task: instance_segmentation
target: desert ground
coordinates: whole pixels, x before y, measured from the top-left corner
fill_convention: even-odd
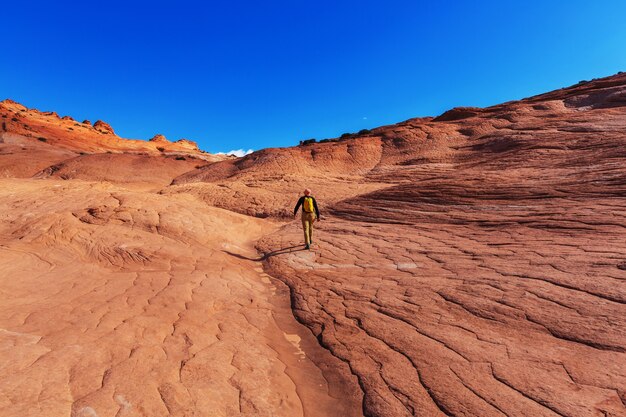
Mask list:
[[[418,118],[356,134],[293,147],[264,149],[241,158],[208,154],[187,138],[172,142],[158,134],[148,141],[120,138],[108,123],[83,121],[29,108],[9,99],[0,103],[0,416],[131,417],[185,416],[386,417],[419,416],[626,416],[626,74],[621,74],[486,108],[454,108],[437,117]],[[299,219],[293,217],[293,206],[305,186],[314,190],[323,218],[315,224],[312,250],[304,250]]]

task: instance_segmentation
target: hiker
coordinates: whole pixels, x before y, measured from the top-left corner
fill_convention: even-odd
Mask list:
[[[304,189],[304,196],[300,197],[294,209],[294,218],[296,215],[298,210],[302,205],[302,214],[301,216],[304,233],[305,245],[306,249],[310,249],[310,245],[312,244],[313,224],[316,220],[321,220],[315,197],[311,196],[311,189]]]

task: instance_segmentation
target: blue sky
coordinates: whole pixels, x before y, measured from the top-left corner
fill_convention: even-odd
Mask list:
[[[368,1],[303,1],[112,1],[76,2],[10,2],[2,6],[0,65],[0,97],[13,99],[31,107],[89,120],[104,119],[123,137],[147,139],[160,132],[173,140],[184,137],[196,141],[209,152],[293,145],[306,138],[326,138],[419,116],[434,115],[459,105],[485,106],[523,97],[626,70],[626,1]]]

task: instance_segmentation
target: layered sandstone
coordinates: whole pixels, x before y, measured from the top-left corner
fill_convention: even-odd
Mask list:
[[[136,145],[86,125],[77,132],[68,131],[70,120],[4,101],[0,169],[4,168],[0,200],[0,290],[6,295],[0,305],[0,344],[3,374],[13,376],[0,381],[0,415],[279,416],[620,416],[626,414],[626,199],[626,73],[487,108],[455,108],[435,118],[418,118],[351,136],[292,148],[266,149],[238,159],[204,160],[189,142],[170,142],[162,135]],[[313,251],[304,251],[298,221],[285,222],[304,187],[312,188],[325,218],[316,224]]]
[[[185,139],[171,142],[162,135],[157,135],[149,141],[127,139],[119,137],[108,123],[98,120],[93,125],[87,120],[80,124],[69,116],[59,117],[55,112],[43,112],[29,108],[10,100],[5,100],[0,103],[0,156],[0,177],[79,179],[97,181],[107,181],[129,185],[133,184],[145,188],[156,189],[169,185],[173,179],[184,173],[214,162],[230,158],[225,156],[209,154],[199,149],[196,143]]]
[[[384,147],[381,162],[365,174],[363,181],[387,182],[390,186],[333,204],[327,221],[319,223],[313,252],[301,251],[267,257],[266,270],[291,286],[294,312],[335,356],[348,363],[364,393],[364,414],[372,416],[462,416],[617,416],[626,414],[626,198],[626,76],[622,75],[487,109],[455,109],[436,119],[401,124],[373,131],[382,141],[399,145]],[[264,238],[258,247],[266,253],[301,242],[301,232],[290,226]],[[421,146],[428,151],[413,152]],[[318,151],[332,145],[321,144]]]
[[[34,109],[30,109],[14,101],[8,99],[0,102],[0,118],[2,125],[0,132],[1,136],[20,137],[20,143],[32,144],[36,141],[49,145],[54,150],[61,149],[78,153],[146,153],[150,155],[166,154],[188,156],[212,162],[224,159],[224,156],[212,155],[200,150],[195,142],[184,139],[173,142],[168,141],[163,135],[157,135],[161,140],[146,141],[121,138],[115,134],[114,129],[107,123],[98,119],[93,125],[87,120],[80,123],[68,116],[60,117],[54,112],[44,112]],[[0,143],[8,143],[6,140]]]
[[[279,282],[272,283],[253,262],[229,254],[255,257],[249,243],[276,227],[272,224],[207,206],[189,196],[165,196],[102,183],[71,180],[0,180],[0,287],[4,295],[0,304],[0,367],[4,376],[0,382],[0,416],[188,416],[206,414],[217,416],[260,416],[359,415],[360,396],[343,365],[316,344],[294,321],[284,301],[286,288]]]

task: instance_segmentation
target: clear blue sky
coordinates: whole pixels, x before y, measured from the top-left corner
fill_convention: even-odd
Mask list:
[[[269,1],[113,1],[54,1],[4,2],[0,28],[0,97],[14,99],[28,106],[89,120],[104,119],[123,137],[147,139],[159,132],[174,140],[183,137],[198,141],[201,147],[209,152],[294,145],[302,138],[324,138],[426,115],[435,115],[458,105],[487,106],[626,70],[626,2],[622,1],[371,1],[311,0]]]

